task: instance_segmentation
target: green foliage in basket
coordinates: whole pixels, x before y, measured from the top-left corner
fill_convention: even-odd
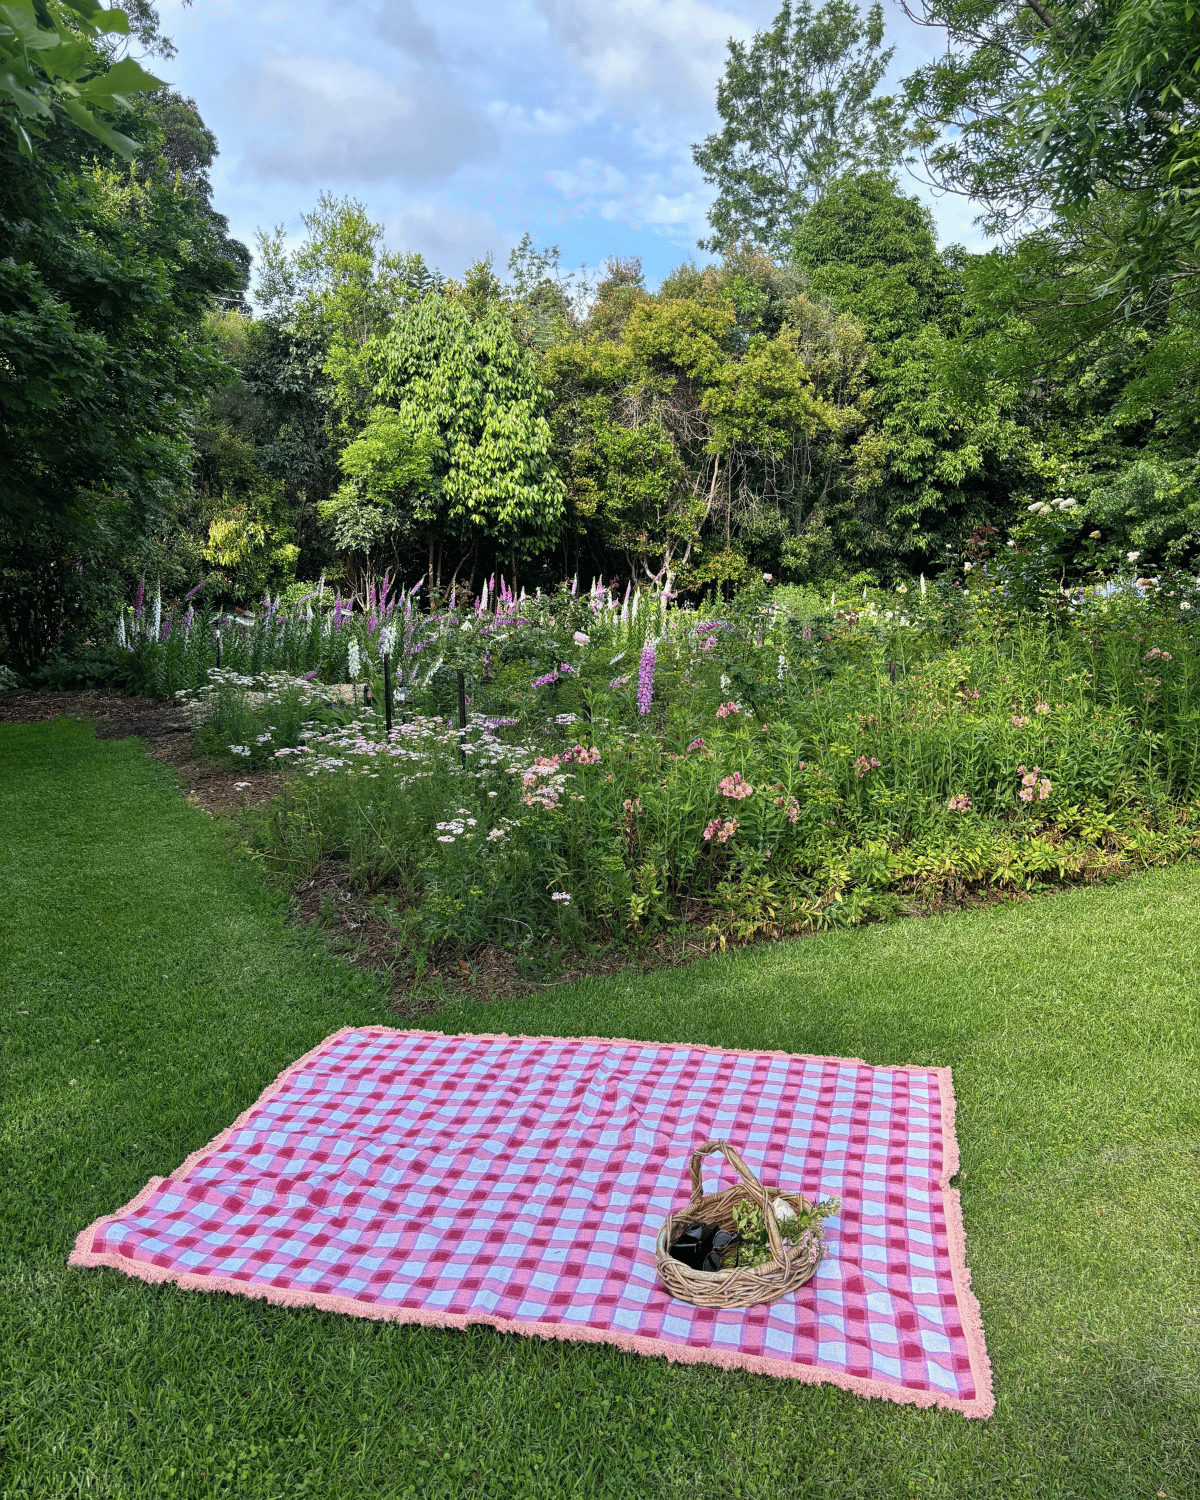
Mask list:
[[[733,1209],[734,1224],[741,1237],[741,1243],[732,1254],[740,1266],[751,1267],[767,1263],[771,1258],[763,1210],[758,1204],[744,1201]],[[810,1209],[782,1216],[776,1211],[777,1222],[781,1236],[787,1240],[797,1241],[810,1231],[819,1229],[823,1220],[837,1213],[841,1205],[839,1199],[826,1199],[817,1203]]]

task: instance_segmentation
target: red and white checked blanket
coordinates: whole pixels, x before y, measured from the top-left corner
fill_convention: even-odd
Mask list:
[[[958,1166],[950,1069],[871,1067],[859,1061],[601,1039],[530,1038],[365,1028],[340,1030],[285,1071],[236,1122],[166,1179],[154,1178],[130,1204],[80,1233],[71,1261],[78,1266],[106,1265],[144,1279],[386,1319],[452,1326],[484,1321],[504,1330],[615,1344],[627,1349],[841,1386],[863,1394],[987,1416],[994,1404],[978,1306],[970,1288],[958,1194],[947,1185]],[[702,1310],[670,1298],[656,1281],[653,1247],[659,1226],[689,1195],[687,1168],[694,1144],[727,1138],[768,1183],[843,1201],[840,1215],[827,1222],[827,1253],[812,1282],[775,1303],[744,1309]],[[708,1162],[705,1186],[730,1185],[730,1168]]]

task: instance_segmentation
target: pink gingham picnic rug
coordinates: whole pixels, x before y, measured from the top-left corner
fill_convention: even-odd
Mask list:
[[[947,1186],[958,1164],[950,1070],[869,1066],[861,1061],[618,1040],[462,1035],[374,1028],[340,1030],[290,1067],[233,1124],[168,1178],[153,1178],[130,1204],[81,1232],[70,1260],[76,1266],[109,1266],[144,1279],[383,1319],[460,1327],[477,1321],[519,1333],[614,1344],[627,1350],[840,1386],[864,1395],[988,1416],[994,1404],[978,1305],[971,1291],[958,1193]],[[841,1197],[842,1212],[827,1224],[827,1253],[812,1282],[776,1303],[744,1309],[702,1310],[669,1298],[656,1281],[653,1246],[662,1219],[690,1196],[686,1176],[691,1147],[714,1138],[735,1143],[754,1172],[817,1197]],[[706,1166],[706,1185],[733,1180],[724,1164]]]

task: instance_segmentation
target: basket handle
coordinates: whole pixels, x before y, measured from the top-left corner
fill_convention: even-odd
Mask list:
[[[703,1197],[702,1174],[702,1159],[715,1152],[720,1152],[748,1186],[760,1197],[768,1243],[773,1257],[780,1265],[787,1266],[790,1258],[785,1252],[768,1189],[749,1169],[738,1151],[726,1140],[709,1141],[693,1150],[690,1163],[690,1174],[692,1186],[692,1197],[689,1208],[697,1203]]]

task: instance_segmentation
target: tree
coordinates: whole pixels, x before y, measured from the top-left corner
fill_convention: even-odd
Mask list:
[[[534,348],[544,349],[554,342],[570,319],[574,309],[575,277],[561,270],[559,249],[557,245],[536,249],[529,232],[525,232],[519,244],[510,252],[508,267],[510,281],[505,291],[513,309],[515,326],[520,337]]]
[[[807,275],[812,293],[859,319],[873,345],[869,416],[850,453],[845,486],[826,492],[814,522],[828,527],[842,555],[883,573],[926,567],[965,530],[1008,517],[1016,495],[1031,482],[1028,439],[1017,420],[1021,404],[1015,384],[978,379],[956,337],[965,312],[962,285],[937,248],[930,212],[917,200],[903,195],[885,174],[868,172],[839,180],[810,212],[794,238],[794,264]]]
[[[892,98],[874,95],[895,50],[882,48],[884,29],[882,5],[875,0],[864,18],[852,0],[829,0],[815,13],[808,0],[785,0],[770,30],[756,34],[749,46],[731,38],[725,76],[718,85],[717,106],[724,128],[693,147],[693,158],[718,193],[708,217],[714,233],[700,248],[724,252],[745,238],[772,252],[782,252],[807,211],[833,181],[850,171],[889,166],[900,158],[904,141],[903,116]]]
[[[385,246],[383,225],[372,221],[364,205],[353,198],[322,192],[316,207],[302,218],[308,237],[296,251],[288,253],[282,225],[271,234],[259,231],[258,246],[261,269],[256,298],[268,316],[318,337],[326,348],[325,373],[330,382],[336,416],[349,433],[362,424],[372,403],[373,372],[364,354],[371,342],[386,329],[392,317],[431,287],[441,286],[441,277],[429,269],[421,255],[390,252]]]
[[[163,162],[148,150],[136,172],[115,168],[91,131],[78,130],[66,108],[45,115],[31,155],[14,134],[0,135],[0,550],[0,629],[9,658],[26,670],[101,618],[122,581],[116,565],[171,513],[178,495],[188,488],[192,413],[219,373],[216,351],[204,327],[214,296],[238,291],[242,274],[229,258],[227,237],[206,207],[170,179]],[[151,140],[153,124],[144,102],[118,122]],[[105,62],[85,33],[77,41],[99,72]]]
[[[124,10],[103,8],[94,0],[8,0],[0,14],[0,118],[11,131],[22,153],[28,156],[64,114],[78,130],[84,131],[117,153],[131,159],[138,144],[106,121],[102,114],[128,111],[130,95],[160,88],[162,84],[128,55],[110,63],[100,46],[107,37],[129,34],[129,20]]]
[[[1106,268],[1095,295],[1119,292],[1116,308],[1124,317],[1195,291],[1200,280],[1200,23],[1192,0],[939,0],[904,0],[906,11],[921,24],[946,28],[947,52],[906,79],[906,100],[921,123],[926,162],[935,181],[984,205],[984,226],[993,233],[1020,230],[1056,214],[1087,241],[1090,260]]]
[[[584,328],[549,352],[546,371],[556,390],[555,451],[567,482],[572,521],[595,549],[597,542],[624,556],[627,565],[669,593],[682,575],[692,587],[739,577],[746,563],[733,547],[735,514],[756,504],[763,492],[790,491],[816,433],[837,426],[837,413],[814,392],[798,331],[783,326],[772,339],[758,333],[743,338],[735,305],[741,289],[701,279],[696,297],[651,296],[629,282],[611,289],[625,294],[618,324],[600,303]],[[676,272],[671,290],[686,279]]]
[[[1197,486],[1195,394],[1200,375],[1200,28],[1191,0],[913,0],[914,19],[948,29],[946,54],[906,79],[906,96],[922,125],[926,165],[940,186],[969,195],[984,207],[984,227],[1005,237],[1004,246],[965,265],[967,291],[977,311],[967,328],[967,362],[994,387],[1022,387],[1045,444],[1056,493],[1097,498],[1093,514],[1110,560],[1131,527],[1146,526],[1133,549],[1173,561],[1194,549]]]
[[[531,351],[519,342],[503,305],[487,300],[474,318],[459,297],[430,293],[399,312],[368,351],[378,375],[374,388],[375,408],[362,435],[343,460],[356,502],[380,509],[384,500],[396,511],[397,530],[410,540],[421,533],[427,542],[431,592],[486,544],[502,560],[524,558],[554,544],[562,519],[563,485],[549,458],[550,432],[544,413],[546,398]],[[464,550],[455,568],[444,567],[446,542]],[[352,494],[342,491],[338,498],[344,514]],[[401,498],[407,502],[407,514],[396,507]]]
[[[863,321],[873,341],[883,343],[938,318],[952,279],[938,251],[931,214],[918,199],[900,194],[894,181],[884,173],[860,173],[837,180],[801,224],[791,240],[791,262],[805,277],[812,294],[828,297]]]

